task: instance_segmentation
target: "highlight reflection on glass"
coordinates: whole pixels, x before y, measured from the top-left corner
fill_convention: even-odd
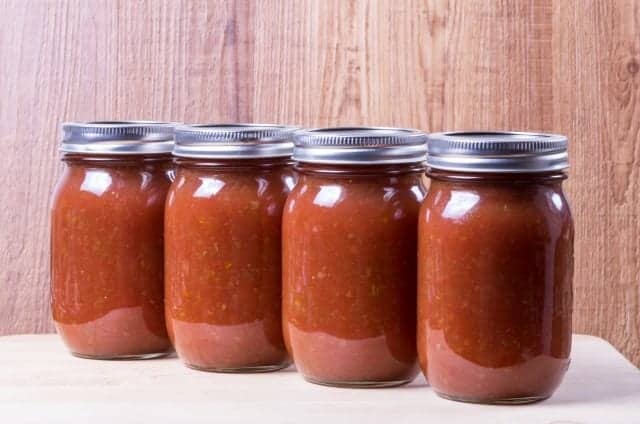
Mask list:
[[[463,217],[468,213],[476,206],[480,199],[478,194],[466,191],[453,191],[450,198],[445,207],[443,213],[444,217],[452,219],[459,219]]]
[[[553,204],[557,209],[559,211],[561,211],[563,208],[563,200],[561,196],[557,193],[552,193],[551,196],[551,200]]]
[[[200,178],[201,184],[195,192],[193,197],[204,198],[209,198],[216,195],[225,185],[223,181],[213,178]]]
[[[86,174],[80,188],[81,191],[89,192],[94,194],[97,196],[101,196],[108,190],[112,183],[112,178],[108,172],[100,170],[89,170]]]
[[[319,193],[315,196],[313,203],[319,206],[324,207],[332,207],[336,205],[341,199],[342,195],[342,188],[337,185],[328,185],[320,187]]]

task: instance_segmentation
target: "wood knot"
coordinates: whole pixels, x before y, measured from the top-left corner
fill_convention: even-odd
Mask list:
[[[633,75],[637,74],[640,69],[640,65],[636,59],[632,57],[627,63],[626,67],[629,74]]]

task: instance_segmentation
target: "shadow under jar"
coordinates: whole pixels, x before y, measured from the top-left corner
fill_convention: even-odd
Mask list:
[[[298,132],[295,138],[294,160],[301,179],[287,200],[283,220],[283,325],[286,343],[298,369],[308,381],[324,385],[350,387],[380,387],[401,385],[410,382],[418,372],[416,346],[416,269],[418,212],[424,193],[421,178],[426,149],[424,133],[412,130],[385,128],[329,128]]]
[[[99,359],[151,358],[165,355],[172,350],[165,326],[163,306],[163,224],[165,197],[170,184],[171,160],[170,153],[173,146],[173,124],[131,121],[119,122],[68,123],[63,125],[62,158],[66,166],[54,192],[51,216],[51,303],[54,322],[58,332],[69,349],[76,356]]]
[[[168,195],[165,221],[166,231],[166,255],[165,304],[168,329],[178,355],[189,367],[206,371],[229,372],[258,372],[278,370],[291,364],[283,342],[281,319],[281,229],[282,211],[286,198],[295,181],[291,167],[292,128],[272,125],[235,124],[181,126],[176,129],[176,178]]]
[[[567,138],[557,135],[522,133],[442,133],[429,135],[428,175],[431,179],[431,185],[420,212],[419,238],[418,347],[421,366],[431,386],[440,396],[454,400],[484,403],[527,403],[548,398],[560,383],[569,365],[571,338],[573,253],[573,225],[570,209],[562,189],[567,163]]]

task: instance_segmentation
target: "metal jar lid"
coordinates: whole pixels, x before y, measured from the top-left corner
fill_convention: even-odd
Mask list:
[[[207,124],[203,125],[183,125],[176,127],[175,136],[176,143],[173,153],[177,157],[223,159],[237,159],[283,157],[290,157],[293,149],[292,136],[296,128],[287,126],[268,124]]]
[[[567,138],[561,135],[553,134],[518,132],[445,132],[429,134],[428,139],[428,151],[427,164],[429,168],[454,171],[492,173],[517,173],[558,171],[568,168]]]
[[[426,134],[420,131],[412,129],[377,127],[339,127],[335,128],[323,128],[298,131],[295,136],[295,144],[293,159],[300,162],[327,164],[378,164],[419,163],[424,161],[426,157]]]
[[[62,124],[62,141],[60,149],[64,153],[121,155],[131,155],[164,154],[171,153],[173,147],[174,123],[143,121],[100,121],[98,122],[71,122]]]

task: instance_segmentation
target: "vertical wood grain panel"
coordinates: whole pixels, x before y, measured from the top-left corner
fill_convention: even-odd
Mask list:
[[[481,0],[450,2],[446,8],[444,34],[445,61],[443,115],[442,129],[477,129],[550,130],[552,125],[552,92],[551,21],[552,9],[550,1],[497,1],[488,3]],[[441,2],[436,9],[440,10]]]
[[[7,153],[0,156],[0,205],[0,284],[0,333],[40,332],[53,330],[50,320],[48,278],[49,208],[50,194],[61,169],[57,151],[61,122],[71,120],[149,119],[183,121],[252,121],[254,31],[246,29],[253,27],[253,1],[222,2],[192,1],[181,3],[166,1],[131,2],[127,1],[13,1],[0,2],[0,143]]]
[[[51,331],[48,304],[48,212],[50,191],[61,169],[57,159],[59,123],[66,120],[121,119],[155,119],[194,122],[280,122],[306,126],[362,124],[418,127],[429,132],[450,129],[513,129],[563,132],[570,137],[572,165],[568,187],[577,224],[575,329],[604,336],[640,365],[640,105],[640,5],[637,1],[508,0],[375,0],[202,0],[92,1],[0,0],[0,144],[5,150],[0,165],[0,334]]]
[[[573,165],[568,183],[576,223],[575,330],[604,336],[636,361],[640,363],[640,199],[640,78],[638,74],[640,59],[640,3],[632,1],[601,2],[595,1],[556,2],[554,13],[554,128],[570,136]]]
[[[267,122],[288,122],[308,126],[364,124],[418,127],[429,122],[429,109],[426,104],[433,98],[428,85],[429,61],[428,53],[432,38],[428,31],[423,31],[428,25],[427,10],[422,1],[397,2],[392,0],[351,2],[338,0],[283,2],[272,8],[274,2],[260,2],[256,15],[257,27],[256,59],[257,79],[255,100],[256,120]],[[274,27],[288,29],[274,32]]]

